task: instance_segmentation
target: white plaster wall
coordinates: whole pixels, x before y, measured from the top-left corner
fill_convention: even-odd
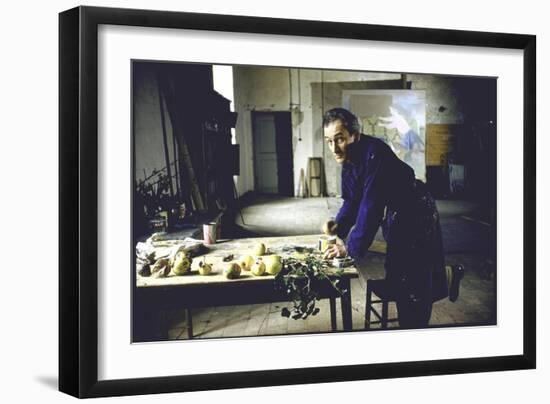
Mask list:
[[[295,152],[293,157],[294,163],[294,173],[295,195],[298,197],[300,173],[303,168],[304,173],[304,179],[307,174],[307,163],[309,157],[321,157],[321,154],[316,152],[315,147],[316,143],[314,138],[315,124],[312,119],[313,115],[313,103],[311,83],[315,81],[321,81],[320,72],[315,70],[300,69],[296,69],[296,73],[293,77],[293,87],[300,89],[299,94],[293,96],[293,103],[297,106],[296,113],[293,114],[295,118],[293,128],[293,148]]]
[[[426,90],[426,124],[460,124],[464,122],[464,113],[458,102],[459,89],[453,80],[440,76],[434,76],[415,74],[407,75],[407,80],[411,81],[413,90]],[[438,110],[440,106],[446,107],[446,111],[440,112]]]

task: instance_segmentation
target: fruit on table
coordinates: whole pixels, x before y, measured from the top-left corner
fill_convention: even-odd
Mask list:
[[[232,262],[228,264],[227,264],[225,268],[224,267],[223,275],[228,279],[235,279],[239,277],[241,272],[241,267],[237,264],[238,263]]]
[[[282,263],[280,257],[277,255],[270,255],[266,257],[265,257],[263,261],[264,261],[266,269],[266,272],[271,275],[275,275],[281,271],[282,267]]]
[[[199,264],[199,274],[205,276],[205,275],[209,275],[212,271],[212,265],[202,261]]]
[[[151,268],[151,276],[154,278],[159,278],[164,277],[168,275],[170,271],[170,263],[168,259],[166,258],[162,258],[157,260]]]
[[[258,276],[260,276],[264,274],[266,270],[266,266],[262,259],[258,259],[251,267],[251,271],[253,275]]]
[[[295,258],[296,260],[303,261],[306,259],[307,255],[308,254],[297,252],[293,252],[291,255],[291,257]]]
[[[138,274],[143,277],[147,277],[151,275],[151,265],[146,263],[137,263],[136,266],[138,270]]]
[[[262,243],[258,243],[254,248],[254,255],[259,256],[261,256],[265,254],[266,250],[266,248],[264,244]]]
[[[173,261],[172,270],[173,273],[178,276],[183,275],[189,272],[191,267],[192,259],[184,251],[180,251],[176,253]]]
[[[246,271],[250,271],[251,267],[254,262],[253,256],[247,255],[240,258],[239,264],[242,270]]]

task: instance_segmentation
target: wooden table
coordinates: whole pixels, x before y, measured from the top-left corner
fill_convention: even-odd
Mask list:
[[[173,308],[186,308],[189,338],[193,337],[191,308],[237,305],[267,303],[288,301],[288,296],[274,289],[274,276],[266,275],[257,277],[246,271],[242,271],[238,279],[231,280],[224,277],[221,270],[224,266],[223,257],[233,253],[235,261],[243,255],[252,255],[253,246],[260,242],[264,243],[270,252],[285,257],[296,255],[293,246],[316,247],[319,235],[255,238],[228,240],[224,240],[208,247],[209,253],[194,258],[190,273],[182,276],[170,275],[166,278],[136,277],[136,285],[134,297],[134,324],[140,323],[145,330],[149,328],[161,311]],[[341,296],[331,285],[320,291],[320,298],[330,298],[331,324],[332,330],[336,330],[336,297],[341,299],[342,322],[344,330],[352,330],[352,316],[350,279],[359,277],[355,267],[347,267],[344,272],[339,285],[347,292]],[[212,273],[206,277],[198,274],[198,263],[204,259],[214,267]],[[161,338],[167,338],[167,328],[161,331]],[[150,340],[151,338],[137,337],[142,340]]]

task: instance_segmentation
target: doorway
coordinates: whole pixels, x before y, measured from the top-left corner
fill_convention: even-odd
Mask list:
[[[255,190],[259,193],[266,194],[275,194],[287,196],[294,196],[292,138],[291,113],[284,111],[282,112],[252,112],[253,149],[254,153]]]

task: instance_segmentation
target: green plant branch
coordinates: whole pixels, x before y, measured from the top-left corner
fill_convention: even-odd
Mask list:
[[[334,273],[328,274],[328,264],[314,255],[309,255],[302,261],[292,258],[283,259],[283,268],[275,278],[275,289],[285,293],[293,304],[292,311],[285,307],[281,311],[281,315],[285,317],[291,317],[294,319],[305,319],[311,315],[315,315],[319,313],[320,309],[316,306],[316,301],[319,300],[319,293],[320,289],[327,282],[341,295],[346,294],[346,290],[338,286],[344,270],[339,270]],[[335,281],[330,277],[336,277]]]

